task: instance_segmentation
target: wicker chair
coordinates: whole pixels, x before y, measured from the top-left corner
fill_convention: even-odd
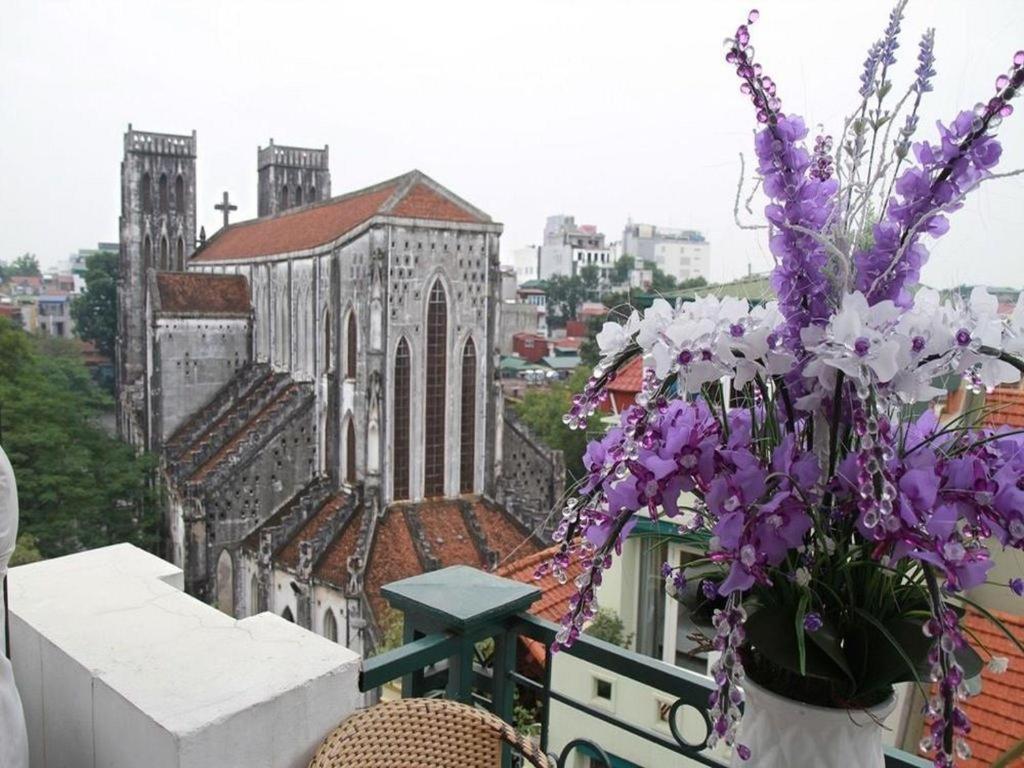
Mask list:
[[[554,762],[548,759],[534,743],[518,734],[514,728],[492,714],[464,704],[442,699],[417,699],[413,698],[381,703],[352,715],[326,737],[310,763],[309,768],[499,768],[503,744],[508,744],[523,756],[525,763],[536,768],[555,768]]]

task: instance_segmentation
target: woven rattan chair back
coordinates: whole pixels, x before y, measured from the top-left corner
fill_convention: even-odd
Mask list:
[[[556,768],[533,742],[517,733],[515,729],[492,714],[464,704],[442,699],[418,699],[413,698],[381,703],[352,715],[326,737],[311,762],[309,768],[499,768],[503,742],[522,754],[526,764],[539,768]]]

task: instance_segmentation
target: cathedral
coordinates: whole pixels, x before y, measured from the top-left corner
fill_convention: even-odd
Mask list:
[[[220,205],[225,225],[210,237],[196,233],[196,136],[140,132],[128,126],[121,171],[120,266],[116,355],[118,424],[123,439],[158,456],[165,509],[165,555],[185,571],[186,590],[239,617],[268,609],[365,654],[379,641],[386,610],[378,592],[381,584],[458,562],[485,568],[538,551],[551,535],[548,515],[563,487],[564,467],[560,453],[546,448],[504,407],[495,367],[500,308],[498,248],[502,225],[418,170],[365,188],[332,197],[328,149],[271,145],[257,150],[258,218],[230,224],[227,194]]]

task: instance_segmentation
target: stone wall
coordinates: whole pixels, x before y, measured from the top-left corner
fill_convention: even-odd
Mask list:
[[[543,539],[547,541],[556,521],[552,513],[563,492],[565,483],[565,466],[562,451],[551,449],[541,442],[515,414],[511,406],[505,406],[502,434],[502,461],[499,499],[511,513]]]
[[[251,336],[251,321],[247,318],[211,318],[161,317],[155,321],[153,330],[152,389],[155,439],[161,444],[186,420],[209,402],[250,360]]]
[[[499,331],[496,339],[498,350],[502,355],[509,355],[513,353],[513,335],[522,332],[537,333],[539,316],[538,307],[532,304],[513,302],[504,302],[499,305]]]

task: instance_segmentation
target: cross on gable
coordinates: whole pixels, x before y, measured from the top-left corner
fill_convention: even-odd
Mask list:
[[[215,209],[223,212],[223,225],[225,229],[229,224],[229,215],[231,211],[237,210],[237,205],[231,204],[229,200],[229,193],[224,190],[223,195],[222,203],[215,205]]]

